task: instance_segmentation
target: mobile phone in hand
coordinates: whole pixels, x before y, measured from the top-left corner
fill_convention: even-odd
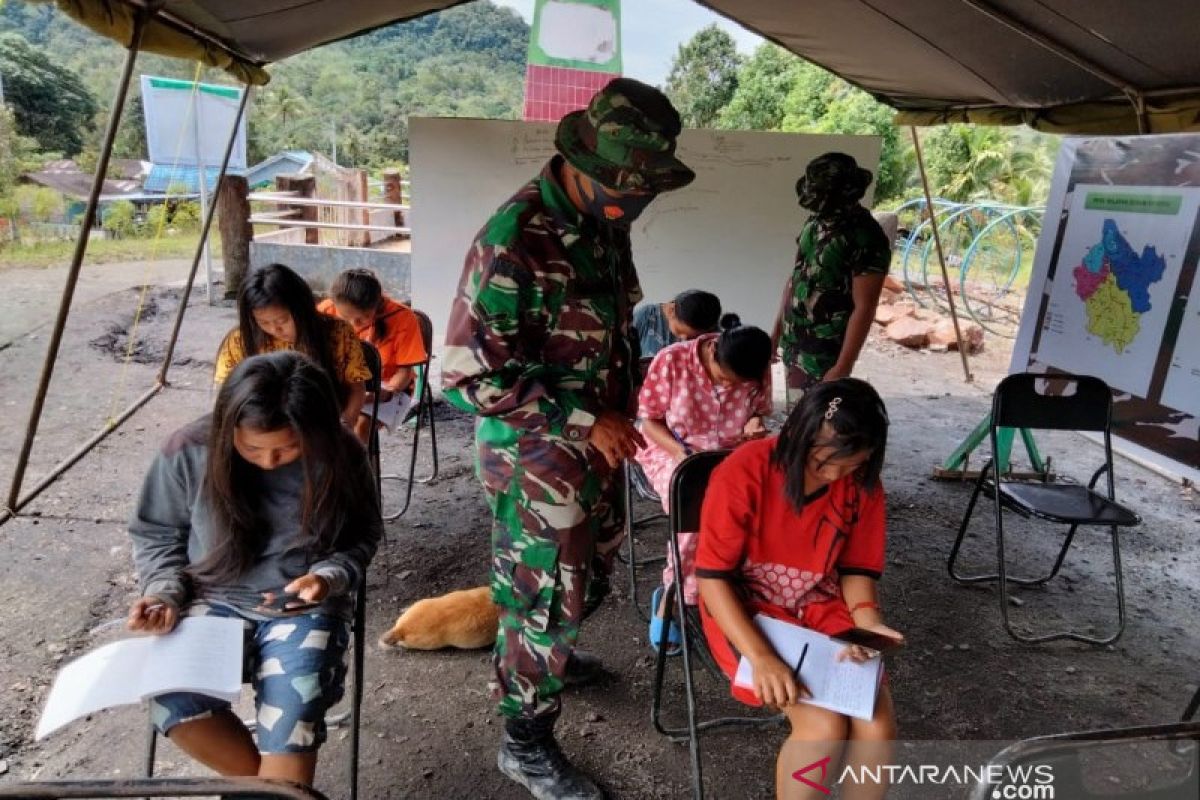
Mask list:
[[[317,607],[320,603],[305,600],[295,593],[287,592],[276,592],[269,601],[264,599],[260,604],[260,608],[283,613],[301,612]]]
[[[858,645],[882,653],[902,647],[903,642],[894,638],[872,631],[860,628],[854,628],[832,637],[839,641],[849,644]]]

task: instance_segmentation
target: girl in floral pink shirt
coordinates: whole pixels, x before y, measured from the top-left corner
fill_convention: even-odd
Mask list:
[[[741,325],[737,315],[727,314],[721,321],[722,332],[671,345],[660,351],[651,363],[639,395],[639,416],[646,445],[634,456],[667,509],[670,479],[676,466],[690,454],[699,451],[731,448],[746,440],[766,434],[763,417],[771,412],[770,387],[764,381],[771,358],[770,337],[763,329]],[[696,603],[696,586],[691,567],[695,551],[695,533],[680,533],[680,547],[683,564],[685,600]],[[662,617],[661,588],[653,594],[652,642],[657,642]],[[664,572],[664,583],[671,583],[673,571],[670,561]]]

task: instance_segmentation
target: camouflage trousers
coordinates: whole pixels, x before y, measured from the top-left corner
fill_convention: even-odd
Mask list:
[[[785,366],[786,374],[786,404],[789,411],[802,399],[805,392],[812,387],[821,382],[821,377],[826,370],[821,370],[815,375],[809,372],[803,363],[799,365],[789,364]],[[809,365],[818,370],[820,365]]]
[[[568,658],[575,646],[582,620],[607,592],[609,575],[624,532],[624,507],[620,483],[609,470],[588,469],[580,452],[582,469],[556,473],[554,481],[543,481],[523,468],[520,460],[496,459],[496,451],[481,445],[480,474],[493,516],[492,543],[492,595],[501,616],[493,657],[494,677],[490,688],[503,716],[528,718],[558,714]]]

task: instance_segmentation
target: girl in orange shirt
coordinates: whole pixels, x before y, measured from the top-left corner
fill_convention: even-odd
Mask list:
[[[366,269],[350,269],[339,274],[330,287],[330,297],[322,301],[318,307],[323,313],[345,320],[353,327],[360,339],[370,343],[379,351],[382,369],[381,402],[389,399],[396,392],[410,392],[416,367],[425,362],[428,356],[416,314],[407,306],[392,299],[383,293],[382,285],[373,271]],[[369,417],[361,415],[355,429],[364,442],[369,430]],[[368,397],[363,409],[372,407]]]

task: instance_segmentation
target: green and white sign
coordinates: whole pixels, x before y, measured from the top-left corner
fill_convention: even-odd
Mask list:
[[[533,65],[559,67],[615,74],[622,72],[620,38],[621,34],[620,13],[620,0],[537,0],[528,54],[528,63]]]

